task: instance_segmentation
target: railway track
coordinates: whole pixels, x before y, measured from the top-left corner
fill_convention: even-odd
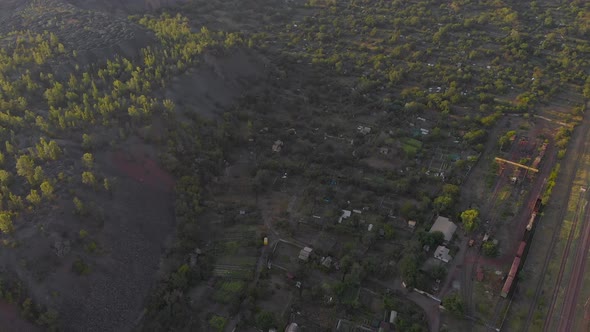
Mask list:
[[[588,251],[590,247],[590,227],[588,224],[588,220],[590,216],[590,209],[586,209],[584,216],[580,238],[581,240],[575,257],[573,269],[564,299],[564,303],[561,312],[558,331],[573,331],[575,318],[576,306],[582,282],[587,260],[586,260]]]
[[[523,331],[528,332],[532,321],[533,315],[542,292],[545,278],[549,263],[559,235],[559,231],[555,230],[547,246],[548,250],[542,266],[539,272],[540,278],[535,289],[535,292],[529,310]],[[585,116],[584,122],[579,131],[577,137],[575,134],[575,147],[573,151],[577,152],[575,155],[575,161],[570,165],[574,165],[570,175],[565,181],[567,181],[567,187],[564,192],[569,193],[571,192],[575,179],[579,164],[582,158],[586,153],[588,147],[586,143],[588,137],[590,120]],[[558,220],[563,220],[567,211],[567,206],[568,198],[562,204],[561,208],[558,215]],[[559,227],[562,225],[560,224],[555,227]]]
[[[566,246],[562,255],[560,267],[551,300],[545,324],[544,330],[547,331],[551,326],[552,318],[555,306],[559,292],[565,269],[571,246],[574,236],[577,225],[579,221],[580,210],[582,199],[582,193],[580,193],[577,200],[574,219],[572,223],[572,227],[568,235]]]

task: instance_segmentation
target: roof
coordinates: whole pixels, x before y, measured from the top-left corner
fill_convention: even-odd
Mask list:
[[[299,330],[298,325],[297,323],[292,323],[290,324],[289,324],[287,328],[286,327],[285,332],[297,332]]]
[[[409,222],[408,220],[408,225],[410,228],[414,228],[416,225],[416,221],[410,220]]]
[[[313,249],[309,247],[305,247],[300,251],[299,255],[299,259],[306,261],[308,260],[311,253]]]
[[[447,242],[451,240],[457,228],[457,225],[452,222],[447,218],[446,217],[438,216],[435,222],[431,228],[429,232],[431,233],[437,231],[439,231],[443,233],[445,241],[447,241]]]
[[[438,246],[436,250],[435,249],[434,257],[446,263],[453,259],[449,254],[450,251],[449,248],[442,246]]]

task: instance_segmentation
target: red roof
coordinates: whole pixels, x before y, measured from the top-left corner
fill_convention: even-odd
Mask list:
[[[509,274],[509,276],[514,277],[516,277],[516,274],[520,264],[520,257],[515,257],[515,258],[512,264]]]
[[[526,247],[526,242],[522,240],[519,246],[518,250],[516,254],[516,257],[522,257],[523,254]]]

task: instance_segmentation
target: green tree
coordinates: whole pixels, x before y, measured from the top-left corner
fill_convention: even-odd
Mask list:
[[[46,328],[50,332],[59,330],[58,329],[58,320],[59,316],[57,312],[55,310],[49,309],[44,313],[40,315],[36,322],[37,324]]]
[[[495,257],[497,254],[497,245],[492,241],[485,241],[482,246],[482,250],[484,254],[485,255],[489,257]]]
[[[386,223],[383,227],[384,231],[385,239],[390,240],[392,240],[395,236],[395,231],[392,225],[388,223]]]
[[[467,231],[473,231],[477,226],[479,219],[479,211],[476,209],[470,209],[463,211],[461,214],[461,218],[464,226]]]
[[[82,157],[82,162],[85,168],[89,169],[89,170],[93,168],[94,161],[93,156],[91,153],[84,153]]]
[[[498,141],[498,144],[500,148],[500,150],[502,150],[508,146],[508,144],[512,138],[513,137],[516,135],[516,131],[508,131],[508,132],[501,136]]]
[[[445,212],[449,211],[454,204],[454,201],[452,197],[447,195],[442,195],[444,196],[439,196],[434,199],[433,204],[436,211],[440,213],[441,212]]]
[[[257,327],[266,331],[270,329],[271,328],[275,327],[276,323],[275,318],[273,313],[266,311],[263,310],[256,314],[255,319],[256,325]]]
[[[82,137],[82,148],[87,151],[92,149],[93,147],[93,137],[87,134],[83,134]]]
[[[35,184],[39,184],[40,183],[44,180],[45,176],[44,172],[41,166],[36,166],[34,170],[33,181]]]
[[[3,185],[10,185],[11,175],[8,171],[4,170],[0,170],[0,184]]]
[[[78,197],[74,197],[73,200],[75,211],[78,215],[85,215],[86,213],[85,205],[83,203]]]
[[[96,185],[96,179],[93,173],[88,171],[86,171],[82,173],[82,183],[87,185],[94,186]]]
[[[221,332],[224,330],[225,326],[227,323],[227,319],[223,317],[215,315],[211,317],[209,321],[209,325],[215,330],[213,331]]]
[[[36,206],[40,204],[41,202],[41,197],[38,192],[37,190],[31,189],[30,193],[26,197],[26,198],[32,205]]]
[[[12,214],[8,212],[4,211],[0,212],[0,230],[4,233],[11,233],[14,229],[12,219]]]
[[[22,155],[17,158],[16,164],[17,174],[20,176],[25,177],[31,184],[33,181],[33,179],[35,171],[35,167],[34,160],[28,155]]]
[[[53,187],[50,182],[46,180],[47,181],[42,182],[40,186],[41,191],[44,198],[51,199],[53,196],[54,191]]]
[[[399,266],[402,279],[405,283],[407,287],[414,287],[416,284],[418,273],[419,272],[418,268],[417,256],[412,254],[405,254],[399,262]]]
[[[448,311],[455,315],[461,318],[465,311],[463,302],[458,293],[453,293],[455,294],[450,295],[443,299],[442,304]]]

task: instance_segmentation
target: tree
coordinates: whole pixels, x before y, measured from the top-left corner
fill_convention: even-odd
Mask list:
[[[442,301],[442,305],[450,312],[455,315],[461,317],[464,313],[464,306],[463,302],[458,293],[454,293],[454,294],[448,296]]]
[[[5,185],[10,185],[11,175],[8,171],[4,170],[0,170],[0,184]]]
[[[221,332],[224,330],[225,326],[227,323],[227,319],[223,317],[215,315],[211,317],[209,321],[209,325],[215,330],[213,331]]]
[[[50,182],[46,180],[42,183],[41,183],[40,187],[42,194],[45,198],[50,199],[53,197],[53,193],[54,191],[53,187]]]
[[[497,254],[497,245],[492,241],[487,241],[483,243],[482,248],[484,255],[488,256],[489,257],[495,257]]]
[[[383,226],[385,237],[385,239],[390,240],[392,240],[393,239],[395,235],[395,231],[392,225],[388,223],[387,223]]]
[[[400,272],[403,280],[408,287],[414,287],[416,284],[418,273],[418,266],[417,259],[416,255],[411,254],[407,254],[399,261]]]
[[[451,196],[443,195],[444,196],[439,196],[434,199],[433,204],[436,211],[440,213],[440,212],[444,212],[449,210],[454,204],[454,200]]]
[[[30,193],[28,194],[26,198],[32,205],[36,206],[40,204],[41,202],[41,196],[39,195],[37,190],[31,189]]]
[[[85,168],[90,169],[94,168],[93,167],[94,160],[93,159],[93,155],[90,153],[84,153],[82,157],[82,162]]]
[[[96,179],[93,173],[88,171],[86,171],[82,173],[82,183],[88,185],[94,186],[96,183]]]
[[[4,233],[11,233],[14,229],[12,221],[12,217],[11,213],[5,211],[1,211],[3,212],[0,212],[0,230]]]
[[[443,243],[444,241],[444,235],[442,232],[438,231],[432,232],[427,232],[423,231],[419,233],[418,234],[418,239],[420,242],[422,246],[426,245],[432,248],[437,246]]]
[[[256,314],[255,318],[256,326],[261,329],[266,331],[270,329],[271,328],[275,327],[276,323],[275,322],[275,318],[273,313],[263,310]]]
[[[473,231],[477,226],[479,219],[479,211],[476,209],[470,209],[463,211],[461,214],[461,218],[464,226],[467,231]]]
[[[86,210],[84,205],[82,202],[78,197],[75,197],[74,196],[73,201],[75,208],[75,212],[80,215],[84,215],[86,212]]]
[[[17,158],[16,164],[17,174],[26,178],[29,182],[33,182],[33,179],[35,171],[35,167],[33,159],[28,155],[22,155]]]
[[[516,131],[508,131],[508,132],[501,136],[498,141],[498,144],[500,148],[500,150],[503,150],[514,136],[516,135]]]
[[[82,137],[82,146],[84,150],[91,150],[93,146],[93,137],[87,134],[83,134]]]

